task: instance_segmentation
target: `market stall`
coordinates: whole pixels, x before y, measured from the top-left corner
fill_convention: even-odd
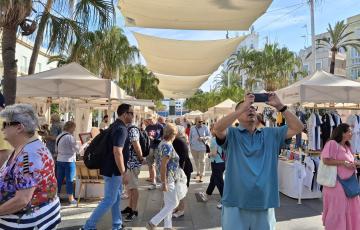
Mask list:
[[[208,109],[209,110],[205,113],[209,116],[210,119],[215,120],[216,120],[232,112],[237,103],[231,100],[231,99],[227,99],[222,102]]]
[[[360,83],[322,71],[318,71],[313,75],[305,78],[285,88],[278,90],[277,93],[284,104],[292,105],[296,112],[296,114],[307,126],[308,141],[306,141],[306,145],[299,144],[296,146],[304,148],[304,157],[298,157],[294,160],[294,155],[300,155],[301,149],[296,149],[288,150],[288,154],[283,154],[283,156],[279,161],[279,165],[278,172],[279,176],[280,192],[290,197],[302,199],[316,198],[321,197],[320,186],[316,184],[317,168],[318,168],[320,152],[323,146],[329,138],[333,129],[342,122],[349,122],[349,117],[354,116],[353,122],[352,126],[359,127],[360,123],[357,119],[356,114],[359,109],[360,97]],[[360,130],[356,130],[354,136],[359,135]],[[301,136],[297,140],[301,144]],[[359,142],[360,139],[354,142]],[[300,162],[304,164],[297,164]]]

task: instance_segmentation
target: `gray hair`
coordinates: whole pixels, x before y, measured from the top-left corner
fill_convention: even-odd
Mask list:
[[[2,111],[0,113],[0,117],[4,118],[6,121],[11,122],[17,122],[21,123],[24,127],[25,131],[29,134],[34,134],[37,128],[38,124],[38,118],[32,106],[28,104],[13,104],[15,105],[8,106]]]

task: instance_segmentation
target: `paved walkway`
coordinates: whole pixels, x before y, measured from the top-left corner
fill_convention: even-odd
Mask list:
[[[221,211],[215,207],[220,197],[216,188],[215,193],[207,203],[200,202],[195,194],[200,191],[204,191],[207,187],[209,180],[210,172],[207,173],[204,183],[200,184],[192,180],[186,200],[186,205],[185,216],[178,219],[173,219],[173,224],[176,229],[192,230],[203,229],[221,229],[220,219]],[[321,220],[322,202],[320,199],[308,200],[304,200],[302,205],[297,205],[297,200],[281,195],[281,207],[276,210],[277,230],[318,230],[323,229]],[[139,206],[139,215],[137,219],[130,223],[126,223],[126,229],[130,229],[139,230],[144,229],[145,224],[160,210],[162,201],[161,192],[158,190],[148,191],[148,184],[145,180],[148,174],[144,167],[140,174],[141,181]],[[98,203],[97,201],[82,201],[79,208],[63,206],[62,211],[62,222],[59,228],[65,230],[79,229],[84,223]],[[107,213],[98,225],[98,229],[103,230],[107,230],[111,229],[111,214]],[[122,208],[126,207],[128,201],[123,199]]]

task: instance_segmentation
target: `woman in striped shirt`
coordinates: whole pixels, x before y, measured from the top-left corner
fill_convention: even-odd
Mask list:
[[[0,229],[38,229],[40,230],[55,229],[60,222],[60,203],[57,194],[57,184],[54,169],[54,162],[48,149],[44,146],[42,142],[34,136],[38,123],[37,117],[31,105],[17,104],[5,108],[0,114],[5,120],[2,128],[6,139],[15,149],[5,165],[0,171]]]

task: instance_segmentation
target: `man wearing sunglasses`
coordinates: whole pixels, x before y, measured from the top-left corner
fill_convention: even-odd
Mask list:
[[[3,132],[0,132],[0,169],[9,157],[13,148],[11,146],[4,138],[4,136]],[[2,111],[5,107],[5,100],[4,96],[0,93],[0,111]],[[0,119],[0,124],[2,124],[4,129],[4,127],[8,124],[2,119]]]
[[[203,125],[203,121],[200,117],[196,117],[195,120],[195,124],[190,130],[190,137],[189,139],[191,152],[194,158],[194,159],[196,166],[197,173],[196,177],[199,177],[199,183],[203,183],[203,177],[205,176],[205,172],[206,150],[206,142],[208,142],[211,138],[210,132],[207,126]]]
[[[214,131],[219,145],[227,152],[225,179],[222,201],[223,206],[222,213],[222,226],[224,230],[260,229],[265,230],[275,229],[276,220],[275,219],[274,209],[280,206],[279,199],[278,180],[277,173],[278,153],[285,140],[294,136],[303,130],[303,124],[294,114],[287,110],[287,106],[283,105],[278,97],[275,93],[269,93],[267,104],[272,106],[284,115],[287,125],[281,127],[271,128],[257,128],[258,123],[256,111],[256,107],[253,105],[255,97],[253,94],[246,95],[245,100],[237,104],[235,111],[229,114],[217,122],[214,127]],[[240,122],[239,127],[230,127],[237,120]]]

